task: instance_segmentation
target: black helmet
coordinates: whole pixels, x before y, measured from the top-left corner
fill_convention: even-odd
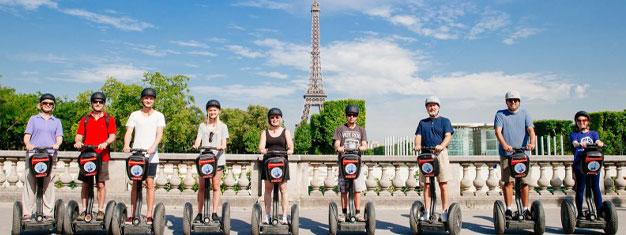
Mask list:
[[[219,101],[212,99],[213,100],[209,100],[206,105],[206,109],[208,110],[208,108],[213,106],[214,107],[218,107],[216,108],[221,109],[221,105],[220,105]]]
[[[345,112],[346,114],[349,113],[354,113],[358,115],[359,113],[359,107],[355,105],[351,104],[350,104],[346,106]]]
[[[49,93],[44,93],[46,94],[42,94],[40,97],[40,102],[46,99],[50,99],[54,101],[55,103],[56,101],[55,96]]]
[[[576,121],[577,120],[579,116],[583,116],[587,117],[588,120],[590,120],[590,115],[585,111],[578,111],[575,115],[574,121],[575,120]]]
[[[104,93],[97,91],[99,92],[94,92],[91,96],[90,101],[92,102],[97,99],[102,99],[100,100],[106,101],[106,95],[105,97]]]
[[[146,88],[144,89],[143,89],[141,93],[141,97],[148,96],[152,96],[156,98],[157,96],[156,91],[154,89],[150,88]]]
[[[271,115],[280,115],[278,116],[282,117],[282,111],[278,108],[271,108],[268,112],[268,119],[269,119]]]

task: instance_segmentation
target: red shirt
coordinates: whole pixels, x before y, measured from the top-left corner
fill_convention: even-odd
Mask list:
[[[105,117],[107,113],[103,112],[103,116],[97,120],[90,114],[88,115],[89,119],[87,123],[87,136],[84,136],[84,145],[98,145],[104,142],[109,138],[109,134],[116,134],[116,126],[114,118],[111,116],[109,116],[109,121],[108,130],[107,130]],[[102,161],[109,161],[110,152],[110,148],[108,147],[103,150],[96,149],[95,151],[102,156]],[[85,117],[80,120],[78,127],[77,134],[80,135],[85,135],[84,125]]]

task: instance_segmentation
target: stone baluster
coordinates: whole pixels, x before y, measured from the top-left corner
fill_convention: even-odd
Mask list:
[[[499,185],[499,181],[497,178],[497,174],[495,166],[496,166],[496,163],[489,163],[487,164],[489,171],[488,177],[486,183],[488,190],[486,194],[491,196],[494,195],[499,195],[499,193],[497,190],[497,186]]]
[[[182,183],[181,177],[179,175],[180,169],[179,171],[180,164],[176,162],[175,161],[172,165],[172,171],[169,175],[169,181],[171,188],[172,189],[168,192],[171,194],[178,194],[181,192],[179,188],[181,183]]]
[[[327,168],[326,174],[326,178],[324,181],[324,186],[325,190],[324,192],[324,196],[334,196],[337,194],[333,191],[335,187],[336,185],[337,187],[337,179],[335,176],[333,169],[333,164],[331,163],[326,163],[326,170]]]
[[[404,192],[402,191],[405,185],[406,180],[403,180],[400,176],[401,167],[405,165],[401,163],[394,163],[395,171],[395,173],[393,183],[394,189],[393,196],[406,196]]]
[[[368,176],[366,182],[366,186],[367,190],[366,192],[366,196],[371,197],[377,196],[376,190],[377,184],[376,179],[374,176],[374,168],[376,167],[376,163],[370,163],[372,164],[367,164]]]
[[[617,162],[616,165],[616,172],[615,187],[617,194],[622,195],[626,194],[626,189],[625,191],[626,185],[626,180],[624,179],[623,166],[626,164],[623,162]]]
[[[236,195],[236,194],[234,190],[234,185],[236,184],[236,180],[234,178],[233,167],[232,163],[231,165],[227,166],[227,171],[225,172],[226,176],[224,178],[223,182],[225,186],[225,190],[223,193],[223,195],[228,196],[232,196]]]
[[[546,195],[550,193],[547,189],[550,183],[550,181],[548,178],[548,165],[549,167],[550,163],[541,162],[543,163],[539,163],[540,169],[540,177],[538,181],[537,181],[539,188],[539,194],[542,195]]]
[[[251,194],[249,190],[250,180],[248,179],[247,172],[248,174],[247,168],[247,164],[246,166],[245,163],[241,165],[241,171],[237,184],[239,186],[239,190],[237,193],[238,196],[247,196],[251,195]]]
[[[70,191],[71,189],[69,186],[72,181],[72,177],[69,170],[70,170],[70,167],[71,159],[64,159],[60,161],[62,161],[64,166],[63,172],[60,177],[60,180],[63,185],[63,187],[59,190],[64,191]]]
[[[6,159],[0,159],[0,189],[4,188],[4,183],[6,180],[6,176],[4,172],[4,163]]]
[[[165,185],[168,183],[168,179],[166,177],[164,173],[164,164],[158,164],[157,166],[158,168],[156,177],[154,182],[157,188],[156,193],[162,194],[167,192],[165,189]]]
[[[537,190],[535,190],[538,185],[538,182],[541,177],[541,171],[539,171],[540,173],[540,177],[538,178],[533,178],[533,173],[537,166],[541,169],[539,164],[535,162],[531,162],[529,172],[530,176],[529,189],[529,194],[536,195],[538,195],[539,194]],[[512,179],[511,182],[514,182]],[[547,183],[546,186],[547,188]]]
[[[553,189],[552,194],[558,195],[560,194],[561,195],[565,193],[561,190],[562,181],[558,175],[558,170],[562,164],[563,163],[557,162],[553,162],[551,163],[552,167],[552,173],[553,171],[552,178],[550,181],[550,184],[552,188]]]
[[[485,187],[486,180],[482,177],[483,167],[486,164],[482,163],[474,163],[475,169],[475,174],[476,174],[473,184],[476,190],[474,193],[474,195],[479,196],[486,195],[486,194],[483,190],[484,185]]]
[[[382,169],[382,174],[379,184],[381,186],[381,190],[379,194],[381,196],[391,196],[391,192],[389,192],[390,188],[392,185],[389,169],[390,164],[381,164],[383,168]]]
[[[8,184],[8,188],[14,190],[18,190],[17,182],[18,183],[20,179],[20,178],[17,172],[17,162],[15,161],[9,160],[7,161],[10,167],[9,175],[6,177],[6,181],[10,184]]]
[[[563,185],[565,188],[565,189],[564,193],[567,195],[574,195],[575,192],[574,192],[573,188],[575,184],[575,182],[572,175],[572,162],[566,162],[564,163],[565,167],[565,177],[563,181]]]
[[[461,195],[464,196],[473,195],[473,193],[469,190],[471,190],[472,182],[469,175],[469,167],[471,163],[462,163],[461,165],[463,169],[463,175],[462,179],[460,183],[461,183],[460,188],[461,186]]]
[[[321,175],[320,174],[319,169],[320,163],[310,163],[313,167],[313,176],[311,181],[310,184],[312,188],[312,191],[310,192],[310,196],[323,196],[323,194],[320,190],[321,187],[324,183]]]
[[[614,166],[613,167],[613,163],[609,163],[605,162],[604,165],[605,165],[604,170],[604,191],[605,195],[613,195],[615,194],[614,187],[614,180],[610,177],[609,172]]]
[[[407,164],[408,168],[409,166],[409,170],[408,177],[406,183],[407,188],[406,193],[407,196],[416,196],[418,195],[416,191],[416,189],[418,185],[418,183],[415,177],[415,174],[417,170],[417,168],[415,164]]]
[[[183,181],[185,188],[183,192],[187,193],[191,193],[193,192],[192,188],[196,181],[195,180],[193,177],[192,173],[193,169],[193,163],[189,162],[190,163],[182,163],[186,165],[186,173],[185,177]]]

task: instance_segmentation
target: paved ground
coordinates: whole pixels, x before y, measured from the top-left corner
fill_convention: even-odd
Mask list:
[[[376,234],[410,234],[408,222],[408,210],[384,209],[376,209],[377,221],[377,229]],[[485,209],[478,210],[463,210],[463,224],[461,234],[493,234],[493,225],[491,215],[491,210]],[[327,234],[327,207],[320,210],[306,209],[300,211],[300,234]],[[249,222],[251,217],[249,209],[233,209],[231,212],[232,216],[231,221],[233,234],[250,234],[250,226]],[[182,234],[182,208],[167,208],[167,230],[166,234]],[[546,208],[546,234],[562,234],[560,220],[559,208]],[[0,213],[0,230],[0,234],[9,234],[11,229],[10,224],[11,218],[12,204],[6,203],[0,204],[0,210],[6,213]],[[621,232],[626,228],[626,208],[621,207],[617,209],[618,215],[621,218],[619,226]],[[602,234],[602,230],[590,230],[576,229],[577,233],[588,234]],[[521,234],[531,234],[529,229],[528,231],[521,230],[506,231]],[[429,234],[446,234],[444,233],[426,233]]]

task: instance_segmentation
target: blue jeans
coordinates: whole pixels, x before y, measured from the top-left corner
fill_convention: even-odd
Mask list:
[[[585,192],[588,175],[584,175],[580,168],[579,164],[575,163],[574,164],[573,170],[575,174],[576,186],[576,192],[575,199],[578,215],[582,215],[583,209],[583,201],[585,196]],[[599,185],[600,174],[590,176],[593,181],[592,191],[594,197],[597,210],[597,214],[600,215],[602,211],[602,197]]]

